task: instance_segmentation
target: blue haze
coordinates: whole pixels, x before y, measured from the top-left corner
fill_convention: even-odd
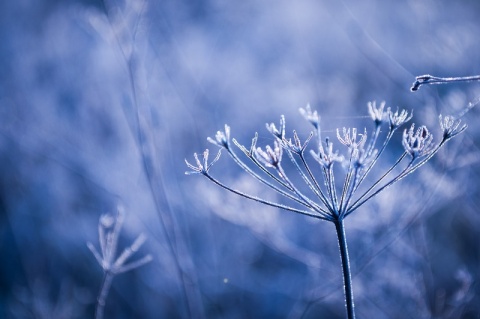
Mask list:
[[[98,243],[97,223],[101,215],[123,206],[127,214],[119,249],[128,246],[141,232],[149,236],[139,255],[152,254],[154,261],[115,278],[106,304],[106,318],[343,318],[345,313],[340,262],[333,225],[252,203],[227,193],[200,176],[186,176],[185,157],[193,163],[193,153],[209,148],[213,155],[218,149],[206,141],[228,122],[236,139],[247,146],[256,131],[262,146],[274,142],[264,126],[285,114],[288,134],[295,128],[304,139],[311,129],[297,110],[309,103],[322,117],[322,131],[341,149],[335,137],[336,127],[372,128],[367,113],[367,102],[373,100],[413,111],[415,123],[427,125],[439,139],[438,114],[457,115],[480,96],[480,83],[469,83],[424,87],[414,94],[408,91],[416,75],[461,76],[480,74],[479,1],[323,1],[173,1],[18,0],[0,2],[0,254],[0,318],[92,318],[103,273],[85,243]],[[479,188],[478,109],[473,108],[463,118],[470,128],[444,148],[433,161],[351,215],[346,221],[358,318],[479,318],[480,308]],[[225,152],[211,171],[227,184],[273,200],[281,200],[239,170]],[[401,152],[400,129],[378,167],[385,170]]]

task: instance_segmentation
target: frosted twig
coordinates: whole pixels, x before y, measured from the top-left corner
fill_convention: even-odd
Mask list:
[[[421,85],[428,84],[445,84],[453,82],[463,82],[476,81],[480,81],[480,75],[461,77],[444,77],[446,78],[432,76],[427,74],[428,75],[425,75],[417,76],[415,82],[412,84],[411,91],[417,91],[420,87]]]

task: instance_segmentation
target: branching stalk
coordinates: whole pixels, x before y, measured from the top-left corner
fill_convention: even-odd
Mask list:
[[[325,214],[319,215],[302,210],[291,207],[281,204],[268,201],[242,192],[231,188],[222,183],[208,174],[204,175],[214,183],[223,188],[231,192],[241,196],[248,199],[270,206],[290,211],[311,217],[331,221],[331,217]]]
[[[229,187],[210,175],[209,169],[220,158],[220,151],[211,163],[208,162],[209,150],[204,151],[202,160],[194,153],[196,166],[186,161],[189,170],[185,174],[201,174],[220,187],[245,198],[270,206],[335,223],[342,267],[346,310],[348,319],[355,319],[354,298],[349,257],[345,231],[344,220],[347,216],[384,190],[413,172],[432,158],[435,154],[447,141],[465,130],[466,125],[461,126],[459,120],[449,116],[439,117],[443,135],[437,146],[433,141],[433,136],[425,126],[421,126],[416,129],[414,125],[404,131],[402,142],[405,151],[391,167],[382,175],[359,197],[355,200],[355,194],[383,153],[397,128],[411,119],[413,115],[404,110],[394,112],[389,108],[384,112],[385,102],[377,106],[373,101],[369,106],[369,113],[376,125],[367,144],[366,128],[362,134],[355,128],[343,128],[343,135],[337,129],[337,139],[348,148],[349,154],[347,159],[333,150],[333,145],[327,137],[323,145],[321,139],[320,118],[316,111],[312,111],[309,106],[301,111],[304,116],[315,128],[318,149],[309,151],[320,166],[324,184],[322,188],[303,155],[313,134],[312,132],[303,144],[294,129],[292,139],[285,138],[285,119],[282,115],[279,129],[272,123],[267,125],[267,129],[275,136],[274,146],[267,145],[264,149],[256,147],[257,135],[253,138],[250,150],[232,140],[258,168],[274,181],[280,184],[285,190],[271,183],[251,169],[247,164],[240,160],[230,148],[230,129],[226,124],[224,132],[217,132],[216,140],[209,138],[210,142],[227,149],[234,162],[249,174],[281,195],[307,208],[305,210],[274,202],[268,201]],[[304,183],[303,188],[297,186],[284,170],[281,161],[285,152]],[[333,168],[334,162],[340,162],[346,171],[338,199]],[[389,180],[385,181],[392,171],[397,168],[408,154],[410,159],[405,168],[397,175]],[[387,122],[388,128],[385,139],[379,150],[374,149],[381,134],[381,126]],[[306,194],[317,196],[309,198]],[[299,156],[300,160],[296,159],[295,154]],[[279,176],[274,175],[275,170]]]
[[[330,207],[330,204],[327,199],[320,186],[318,182],[314,176],[308,164],[307,163],[303,154],[300,155],[300,156],[302,163],[304,166],[308,174],[312,180],[317,191],[315,192],[318,197],[327,208],[327,209],[332,210],[333,208],[334,207]]]

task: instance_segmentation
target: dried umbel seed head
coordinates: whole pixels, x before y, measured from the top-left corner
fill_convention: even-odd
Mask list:
[[[185,172],[186,175],[197,174],[207,174],[212,165],[220,158],[221,152],[221,148],[214,159],[211,163],[208,163],[209,154],[209,150],[207,148],[203,153],[203,164],[200,160],[197,153],[194,153],[194,156],[197,166],[195,166],[191,164],[185,159],[186,165],[193,171],[189,171]]]
[[[375,123],[371,133],[367,137],[367,128],[362,132],[355,128],[344,128],[336,131],[338,140],[348,148],[348,153],[343,157],[335,150],[329,139],[321,140],[320,116],[308,106],[299,111],[316,129],[303,143],[294,129],[292,138],[286,138],[285,117],[281,117],[279,126],[272,123],[266,125],[268,131],[275,137],[273,146],[257,147],[258,136],[256,133],[249,150],[232,138],[233,143],[242,151],[249,161],[245,162],[237,156],[230,144],[230,129],[227,125],[224,132],[220,131],[209,141],[221,148],[226,148],[233,161],[254,178],[273,190],[305,208],[299,209],[268,201],[233,189],[225,185],[209,173],[209,169],[219,159],[220,152],[211,163],[208,162],[209,152],[205,151],[201,160],[195,152],[195,165],[186,162],[191,171],[185,174],[202,174],[218,185],[236,194],[261,203],[329,221],[342,219],[358,209],[366,202],[392,185],[407,176],[426,163],[443,145],[449,139],[463,131],[467,126],[461,126],[459,121],[449,117],[440,117],[440,123],[444,137],[438,144],[433,142],[433,137],[425,125],[418,128],[413,125],[404,131],[402,141],[405,151],[389,170],[361,195],[355,194],[361,189],[359,185],[364,183],[383,153],[397,128],[413,117],[405,110],[392,112],[390,108],[385,111],[385,103],[377,104],[373,102],[368,105],[370,116]],[[299,188],[295,186],[282,166],[283,152],[287,155],[286,160],[290,162],[310,189],[320,201],[308,198]],[[309,150],[313,158],[321,167],[320,175],[315,175],[316,171],[312,170],[304,153],[312,137],[316,139],[316,150]],[[338,193],[333,167],[334,162],[342,162],[345,174],[344,185]],[[412,158],[398,176],[387,181],[387,176],[393,174],[395,167],[404,165],[406,154]],[[268,168],[278,170],[279,176],[274,174]],[[318,176],[323,177],[323,183],[317,181]],[[386,132],[381,129],[381,125],[387,126]],[[383,136],[383,144],[379,142]],[[421,160],[415,161],[422,156]]]
[[[357,128],[347,129],[344,126],[343,131],[343,138],[340,134],[339,129],[337,129],[337,137],[340,142],[350,148],[355,149],[362,149],[366,141],[367,137],[367,133],[366,128],[363,134],[361,133],[357,134]],[[361,137],[358,139],[357,141],[357,137]]]
[[[279,166],[282,159],[282,155],[283,153],[282,148],[278,142],[274,140],[274,146],[273,150],[268,144],[265,148],[264,152],[259,146],[256,150],[255,153],[255,157],[262,163],[266,166],[269,167],[276,168]]]
[[[455,136],[464,131],[467,127],[466,123],[460,127],[461,120],[457,120],[453,117],[452,116],[448,116],[442,117],[442,115],[439,115],[439,119],[441,128],[443,132],[443,140],[447,140]]]
[[[112,274],[116,274],[124,272],[140,266],[152,260],[152,256],[148,255],[135,262],[128,264],[127,261],[135,252],[137,252],[146,240],[146,236],[142,234],[138,236],[138,237],[131,246],[127,248],[116,258],[119,237],[123,222],[124,214],[123,209],[119,207],[119,211],[117,216],[110,214],[105,214],[100,217],[99,224],[99,233],[100,251],[98,251],[92,243],[88,242],[87,245],[105,272],[111,272]]]
[[[368,109],[370,116],[377,126],[381,124],[386,114],[384,111],[384,108],[386,104],[384,101],[377,107],[375,101],[368,103]]]
[[[314,126],[316,130],[318,130],[320,126],[320,117],[317,112],[318,111],[314,111],[312,112],[310,105],[307,105],[305,109],[301,108],[299,110],[302,116]]]
[[[407,122],[412,118],[413,114],[412,112],[409,116],[408,111],[404,110],[402,110],[399,114],[399,111],[392,112],[390,108],[388,108],[387,111],[388,116],[391,130],[394,130],[400,126]]]
[[[428,155],[434,150],[435,146],[433,142],[433,135],[429,131],[426,126],[420,126],[415,133],[414,128],[414,124],[412,124],[409,130],[405,129],[403,136],[402,143],[407,153],[411,155],[413,159],[427,155]]]
[[[329,142],[329,138],[326,138],[325,143],[325,148],[323,147],[319,148],[318,153],[314,153],[316,152],[314,150],[310,150],[310,153],[317,162],[323,167],[329,169],[334,163],[335,162],[340,162],[340,163],[344,160],[343,156],[338,154],[338,151],[333,152],[333,143]]]
[[[282,140],[285,138],[285,118],[282,114],[280,121],[280,129],[277,129],[274,123],[266,124],[266,127],[269,132],[279,139]]]
[[[209,137],[207,139],[209,142],[216,145],[224,148],[229,149],[230,145],[230,127],[227,125],[225,125],[225,132],[219,131],[218,130],[215,136],[215,140]]]
[[[412,118],[407,111],[393,112],[389,109],[384,113],[385,102],[378,106],[373,102],[368,105],[370,116],[375,124],[367,139],[367,130],[360,132],[355,128],[337,130],[337,139],[349,149],[345,158],[333,150],[333,145],[327,137],[324,143],[321,137],[320,118],[315,110],[313,113],[309,106],[299,111],[315,128],[303,144],[295,130],[292,138],[285,138],[285,117],[281,117],[279,129],[273,123],[265,125],[274,138],[274,144],[263,149],[256,146],[258,135],[253,138],[250,150],[232,139],[233,143],[247,156],[248,163],[238,157],[229,145],[229,130],[227,126],[225,132],[217,132],[216,140],[208,139],[213,143],[227,150],[234,162],[252,177],[294,204],[271,201],[230,187],[209,173],[209,169],[219,156],[211,163],[207,163],[208,151],[204,151],[203,162],[194,154],[197,166],[186,163],[192,171],[186,174],[200,173],[217,185],[244,198],[269,206],[335,223],[344,269],[344,283],[348,317],[354,318],[353,295],[343,220],[368,201],[415,171],[429,160],[438,151],[445,141],[463,131],[466,126],[460,127],[460,122],[448,117],[440,118],[444,138],[438,145],[434,144],[432,135],[424,125],[415,130],[414,125],[404,131],[402,142],[405,150],[388,170],[369,186],[363,187],[369,181],[367,177],[374,167],[398,127]],[[320,165],[320,169],[312,170],[304,152],[312,136],[317,140],[317,152],[309,150],[315,161]],[[291,178],[289,169],[285,170],[281,162],[283,153],[287,155],[285,168],[293,168],[300,178]],[[345,175],[341,179],[344,184],[339,187],[335,174],[342,171]],[[333,166],[334,162],[342,162],[344,170],[335,170]],[[411,157],[410,161],[404,161],[408,153]],[[303,186],[295,185],[300,180],[304,182]],[[382,130],[382,125],[388,126],[386,132]],[[273,174],[270,168],[274,169],[279,174]],[[318,181],[318,177],[323,178],[323,183]],[[383,135],[383,143],[378,143]],[[307,194],[302,188],[308,188]]]
[[[296,131],[294,129],[293,133],[294,139],[293,143],[291,138],[287,140],[286,137],[281,143],[282,147],[283,147],[297,154],[300,154],[304,152],[304,151],[307,147],[309,142],[313,136],[313,133],[311,133],[303,144],[301,142]]]

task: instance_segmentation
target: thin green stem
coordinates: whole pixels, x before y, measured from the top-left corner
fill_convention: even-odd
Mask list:
[[[344,223],[343,219],[339,219],[333,222],[336,227],[336,231],[338,240],[343,273],[344,285],[345,300],[347,315],[347,319],[355,319],[354,302],[353,289],[352,285],[351,272],[348,251],[347,243],[346,239]]]

